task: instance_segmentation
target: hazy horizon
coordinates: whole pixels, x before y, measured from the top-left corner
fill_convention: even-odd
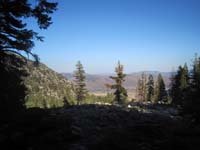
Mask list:
[[[143,70],[141,71],[127,72],[124,73],[129,75],[132,74],[145,72],[146,73],[150,72],[151,73],[171,73],[175,71],[161,71],[151,70],[153,71],[149,70]],[[115,74],[114,70],[113,72],[108,72],[102,73],[104,72],[96,73],[91,73],[85,72],[85,74],[92,75],[112,75],[110,74],[114,75]],[[64,73],[69,74],[74,74],[74,72],[75,70],[71,72],[59,72],[57,73],[64,74],[62,73],[66,74]]]
[[[34,50],[33,51],[38,54],[42,62],[51,68],[58,72],[73,72],[77,61],[80,60],[83,65],[86,72],[91,74],[108,73],[113,73],[119,59],[123,65],[126,73],[136,72],[146,70],[157,70],[163,72],[170,72],[177,69],[178,65],[182,65],[186,62],[190,66],[194,53],[199,52],[200,48],[200,9],[198,8],[200,1],[196,0],[169,0],[165,1],[159,0],[96,0],[68,0],[66,1],[59,1],[58,9],[52,17],[53,25],[46,31],[42,31],[39,33],[45,37],[45,41],[42,43],[36,41]],[[28,26],[39,32],[35,23],[31,19]]]

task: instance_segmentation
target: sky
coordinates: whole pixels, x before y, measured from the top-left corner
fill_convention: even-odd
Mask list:
[[[195,53],[200,53],[200,0],[58,0],[58,10],[52,16],[53,24],[46,30],[39,31],[35,22],[30,22],[29,27],[37,31],[45,38],[43,43],[36,41],[33,51],[39,55],[41,62],[58,72],[74,72],[76,63],[80,60],[83,65],[86,72],[92,74],[96,74],[113,73],[119,60],[124,66],[125,73],[137,72],[146,70],[151,71],[160,71],[164,72],[173,71],[179,66],[186,62],[190,65]],[[56,0],[50,0],[55,2]]]

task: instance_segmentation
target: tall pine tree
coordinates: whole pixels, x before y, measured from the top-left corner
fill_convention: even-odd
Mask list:
[[[171,84],[170,95],[172,99],[172,104],[176,105],[177,107],[177,105],[182,106],[184,101],[185,101],[187,93],[187,92],[189,85],[189,74],[187,64],[185,64],[184,67],[180,66],[179,67],[177,72],[171,79]]]
[[[162,75],[160,74],[159,73],[156,85],[156,90],[155,99],[155,103],[161,102],[162,103],[166,103],[168,101],[167,94],[164,81]]]
[[[85,72],[83,68],[83,66],[79,60],[76,65],[77,70],[74,73],[75,81],[74,79],[75,85],[75,92],[77,103],[77,105],[80,105],[82,101],[86,98],[87,92],[85,81]]]
[[[199,58],[197,54],[195,54],[195,58],[193,64],[193,68],[191,76],[191,86],[194,90],[195,92],[199,92],[198,91],[200,87],[200,56]]]
[[[152,102],[153,102],[154,94],[154,81],[153,76],[151,73],[148,78],[147,87],[147,101]]]
[[[188,114],[192,116],[196,121],[196,122],[200,123],[200,91],[200,58],[196,53],[195,56],[193,63],[193,67],[191,72],[190,81],[187,97],[184,102],[183,105],[183,111],[181,111],[185,114]]]
[[[125,80],[126,75],[123,72],[123,65],[120,64],[120,62],[118,62],[118,66],[116,67],[115,71],[117,75],[118,76],[111,76],[109,77],[115,81],[115,84],[111,85],[108,85],[109,88],[110,86],[110,88],[115,90],[114,93],[114,103],[117,103],[121,105],[125,104],[125,103],[127,99],[127,95],[128,97],[126,89],[124,88],[122,84]]]

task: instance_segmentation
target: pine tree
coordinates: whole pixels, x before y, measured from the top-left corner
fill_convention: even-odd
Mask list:
[[[147,76],[144,72],[142,75],[143,85],[143,100],[146,101],[147,101]]]
[[[142,73],[141,77],[138,81],[137,90],[137,96],[139,101],[146,101],[147,95],[147,83],[146,74],[144,73]]]
[[[14,53],[24,58],[21,52],[32,55],[38,62],[38,58],[36,54],[32,53],[32,49],[34,46],[34,40],[36,40],[43,41],[43,37],[33,30],[27,28],[26,19],[31,18],[36,19],[38,25],[40,29],[47,29],[52,22],[51,21],[51,17],[48,15],[51,14],[56,10],[57,4],[58,3],[53,3],[49,2],[46,0],[38,0],[36,5],[31,4],[30,1],[26,0],[1,0],[0,3],[0,26],[1,24],[0,31],[0,53],[2,53],[9,52]]]
[[[166,103],[168,99],[167,96],[167,94],[164,81],[162,75],[160,74],[159,73],[156,85],[156,89],[155,102],[158,103],[159,102]]]
[[[153,75],[150,74],[148,78],[147,89],[147,101],[152,102],[153,101],[154,93],[154,82]]]
[[[79,60],[76,65],[77,69],[74,73],[75,81],[74,80],[75,84],[75,92],[77,103],[77,105],[80,105],[82,101],[86,98],[87,92],[85,81],[85,72],[83,68],[83,66]]]
[[[34,1],[22,0],[0,0],[0,70],[1,74],[0,89],[0,118],[4,118],[7,119],[21,111],[25,110],[25,98],[27,89],[24,83],[24,78],[28,75],[25,69],[23,69],[27,58],[22,55],[22,52],[33,56],[38,63],[39,59],[38,56],[31,51],[34,46],[34,41],[37,40],[41,41],[44,39],[37,32],[26,26],[29,24],[26,20],[32,18],[36,20],[38,25],[40,29],[47,29],[51,23],[51,18],[49,15],[53,13],[56,9],[57,3],[46,2],[48,0],[38,0],[33,6],[32,3]]]
[[[200,86],[200,56],[199,58],[197,54],[195,54],[195,58],[193,63],[193,67],[191,79],[191,87],[195,89],[197,92],[199,90]]]
[[[187,97],[184,102],[183,104],[183,108],[182,112],[185,114],[188,114],[192,116],[196,121],[196,122],[200,123],[200,91],[200,56],[199,58],[197,54],[195,54],[195,58],[193,62],[193,67],[191,72],[189,88],[188,87]]]
[[[115,71],[117,75],[118,76],[111,76],[109,77],[115,81],[115,84],[111,85],[107,85],[109,88],[110,86],[110,88],[115,90],[114,94],[115,98],[114,96],[114,102],[116,102],[121,105],[124,104],[125,104],[125,103],[127,99],[127,95],[128,97],[126,89],[122,86],[122,83],[126,80],[124,79],[126,76],[123,72],[123,65],[120,64],[120,62],[118,62],[118,66],[116,67]]]
[[[137,83],[136,91],[137,95],[137,100],[139,101],[143,101],[143,89],[142,91],[143,87],[143,83],[141,78],[140,78]]]
[[[188,68],[186,62],[184,66],[185,67],[183,67],[180,81],[181,85],[180,83],[180,88],[184,93],[186,91],[189,85],[189,73]]]
[[[179,68],[176,75],[173,76],[171,80],[171,84],[170,95],[172,99],[172,104],[173,104],[177,106],[177,105],[182,106],[183,102],[185,101],[187,92],[189,85],[189,74],[187,64],[185,64],[184,67],[180,66],[179,67]]]
[[[17,112],[22,111],[25,109],[25,98],[27,90],[27,88],[24,83],[23,80],[23,78],[27,76],[27,72],[23,69],[21,69],[21,66],[24,65],[24,61],[23,60],[18,58],[16,55],[10,54],[0,54],[0,73],[1,71],[0,85],[0,123],[2,118],[7,119],[16,114]]]

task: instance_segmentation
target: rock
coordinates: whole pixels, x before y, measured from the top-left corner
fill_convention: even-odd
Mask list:
[[[132,108],[132,106],[130,105],[126,106],[129,108]]]

